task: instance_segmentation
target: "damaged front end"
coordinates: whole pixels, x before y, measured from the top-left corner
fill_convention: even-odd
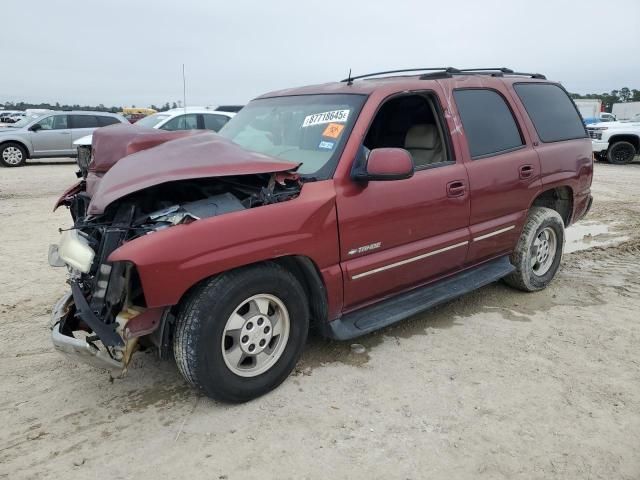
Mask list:
[[[159,184],[130,194],[112,203],[100,214],[89,214],[90,199],[82,189],[66,196],[64,204],[68,206],[74,219],[73,227],[63,230],[59,244],[50,246],[49,263],[53,266],[65,266],[69,269],[68,283],[71,290],[56,305],[52,313],[52,340],[57,350],[101,368],[121,370],[127,367],[134,352],[141,347],[156,347],[165,358],[169,333],[163,328],[171,314],[171,306],[149,308],[146,302],[143,287],[135,265],[130,262],[109,262],[110,255],[122,245],[143,236],[152,235],[177,225],[186,225],[209,218],[289,200],[299,195],[301,184],[296,174],[274,173],[191,179]]]

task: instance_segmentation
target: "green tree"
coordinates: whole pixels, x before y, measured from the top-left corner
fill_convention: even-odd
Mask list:
[[[619,92],[618,96],[621,102],[627,102],[630,100],[631,96],[631,92],[629,88],[627,87],[623,87]]]

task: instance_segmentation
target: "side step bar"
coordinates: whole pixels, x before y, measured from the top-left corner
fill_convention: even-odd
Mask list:
[[[439,304],[450,300],[489,284],[502,278],[515,270],[511,264],[507,255],[475,267],[429,285],[415,289],[342,316],[341,318],[323,324],[320,328],[323,335],[336,340],[346,340],[358,337],[388,326],[429,309]]]

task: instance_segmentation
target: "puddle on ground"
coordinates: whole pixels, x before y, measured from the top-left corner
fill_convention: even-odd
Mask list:
[[[629,239],[628,236],[622,235],[615,231],[615,224],[606,224],[594,221],[584,221],[571,226],[565,232],[566,241],[564,251],[564,253],[570,253],[578,251],[585,250],[595,247],[602,247],[613,246]]]

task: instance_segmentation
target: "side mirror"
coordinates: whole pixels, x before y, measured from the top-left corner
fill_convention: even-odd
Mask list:
[[[357,181],[378,181],[399,180],[411,178],[414,173],[414,163],[410,154],[407,150],[400,148],[378,148],[370,151],[364,167],[361,165],[355,167],[351,177]]]
[[[37,123],[33,125],[28,129],[34,132],[36,132],[42,129],[42,126],[39,124]]]

